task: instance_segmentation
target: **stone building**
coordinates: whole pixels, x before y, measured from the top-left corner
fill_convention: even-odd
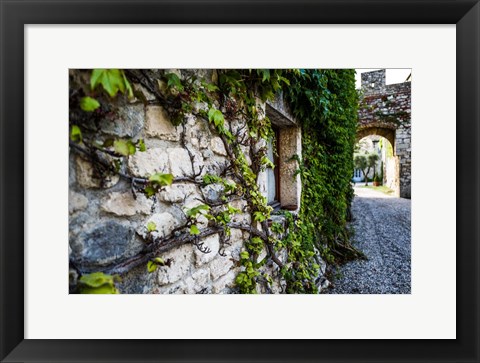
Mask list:
[[[205,199],[213,205],[221,202],[223,186],[215,183],[205,185],[200,182],[206,174],[220,175],[228,162],[227,151],[221,137],[214,133],[207,120],[191,115],[180,126],[174,126],[167,112],[144,85],[131,81],[136,97],[128,101],[115,99],[114,107],[106,111],[104,117],[89,129],[91,138],[102,142],[111,137],[128,139],[136,142],[141,139],[145,145],[145,151],[138,151],[126,157],[119,173],[133,177],[129,179],[116,174],[102,180],[97,176],[94,163],[90,157],[72,147],[70,153],[69,189],[70,237],[69,252],[71,267],[70,283],[74,286],[79,272],[105,271],[113,273],[122,270],[121,262],[140,255],[147,249],[148,225],[152,222],[156,229],[155,236],[164,238],[177,232],[187,221],[186,212],[203,204]],[[239,263],[245,241],[252,237],[249,228],[256,225],[245,211],[246,201],[239,198],[230,204],[238,210],[230,222],[241,227],[230,229],[230,236],[224,236],[220,231],[162,251],[161,258],[168,264],[158,267],[153,273],[147,272],[146,263],[142,263],[123,275],[118,287],[121,293],[236,293],[235,278],[244,268]],[[301,154],[301,127],[287,110],[280,93],[275,100],[266,104],[259,102],[259,110],[272,121],[276,139],[267,145],[261,143],[250,149],[245,147],[244,152],[249,164],[259,148],[267,146],[269,158],[276,166],[260,172],[258,179],[259,189],[273,208],[298,212],[300,205],[301,184],[299,175],[295,175],[298,165],[292,157]],[[156,173],[171,173],[176,180],[171,185],[163,187],[151,198],[132,191],[135,179],[147,178]],[[278,266],[270,260],[261,268],[276,278],[259,285],[258,293],[282,293],[285,287]],[[205,70],[168,70],[183,78],[194,72],[200,77],[211,80],[213,72]],[[71,71],[70,78],[72,93],[85,81],[83,72]],[[237,119],[229,121],[228,128],[233,133],[246,132],[243,120]],[[200,212],[196,224],[198,228],[208,227],[209,222]],[[283,216],[273,214],[269,223],[284,223]],[[322,275],[317,278],[320,289],[329,283]],[[286,251],[278,251],[277,256],[282,263],[286,262]],[[259,262],[270,253],[264,248],[258,257]],[[274,154],[272,145],[277,145],[278,155]],[[195,107],[200,110],[204,105],[199,102]],[[323,272],[325,266],[318,256]],[[153,76],[161,71],[153,70]]]
[[[359,119],[359,125],[357,133],[357,141],[369,135],[378,135],[384,137],[391,145],[393,149],[393,157],[387,156],[384,162],[384,183],[393,189],[396,195],[405,198],[411,198],[411,82],[386,85],[385,69],[362,73],[360,96]]]

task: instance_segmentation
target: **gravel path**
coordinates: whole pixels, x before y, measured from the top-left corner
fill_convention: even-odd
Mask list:
[[[355,246],[366,254],[368,261],[359,260],[351,262],[339,267],[334,273],[332,287],[325,292],[329,294],[410,294],[411,287],[411,201],[407,199],[395,198],[368,188],[356,187],[352,210],[354,220],[352,222],[355,232],[353,239]]]

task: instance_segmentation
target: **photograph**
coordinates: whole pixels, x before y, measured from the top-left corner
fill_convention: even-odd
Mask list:
[[[69,69],[69,174],[68,204],[69,222],[68,259],[69,263],[68,290],[69,294],[411,294],[411,92],[412,72],[411,68],[333,69],[293,69]]]

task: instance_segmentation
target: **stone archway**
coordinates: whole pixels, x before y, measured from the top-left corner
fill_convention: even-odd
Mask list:
[[[357,131],[356,138],[356,142],[360,141],[364,137],[372,135],[376,135],[381,136],[387,139],[395,149],[395,138],[396,128],[391,125],[373,122],[366,125],[359,127]]]
[[[363,140],[368,139],[372,140],[371,136],[380,136],[380,138],[377,137],[373,138],[375,144],[376,143],[383,139],[380,147],[377,151],[380,158],[377,171],[382,177],[382,184],[393,190],[396,197],[400,197],[400,168],[399,157],[394,153],[395,141],[395,129],[378,125],[374,126],[361,128],[357,131],[356,138],[356,143],[362,143]],[[373,177],[370,174],[369,177]]]
[[[362,73],[362,88],[360,91],[360,104],[358,112],[358,118],[357,141],[368,135],[378,135],[387,139],[392,145],[397,164],[398,174],[398,187],[396,193],[399,197],[411,198],[411,86],[411,82],[407,82],[396,84],[386,85],[385,78],[385,69],[375,71]]]

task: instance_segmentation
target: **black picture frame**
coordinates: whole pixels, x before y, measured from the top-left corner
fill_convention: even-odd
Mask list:
[[[94,1],[80,0],[26,1],[0,0],[1,26],[1,114],[0,131],[1,143],[0,224],[1,291],[0,296],[0,359],[4,362],[144,362],[201,362],[315,362],[479,362],[479,200],[480,42],[480,5],[478,0],[433,0],[425,1],[341,0],[222,1],[206,0],[133,1],[107,0]],[[201,24],[220,23],[267,24],[456,24],[457,98],[456,160],[457,312],[457,339],[451,340],[142,340],[24,340],[24,146],[24,24],[78,24]]]

